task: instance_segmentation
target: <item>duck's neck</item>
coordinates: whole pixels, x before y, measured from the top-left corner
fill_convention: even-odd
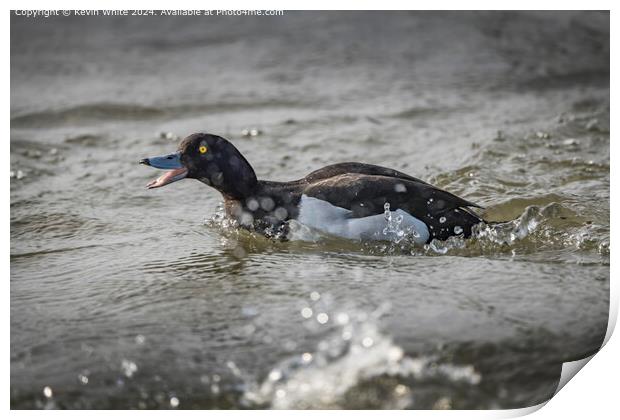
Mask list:
[[[254,196],[256,191],[256,181],[253,183],[250,182],[241,184],[223,185],[216,188],[222,195],[226,200],[243,201],[248,198]]]
[[[212,179],[213,186],[228,200],[243,200],[254,195],[258,185],[258,181],[254,170],[244,157],[240,153],[230,158],[226,167],[222,168],[221,179]]]

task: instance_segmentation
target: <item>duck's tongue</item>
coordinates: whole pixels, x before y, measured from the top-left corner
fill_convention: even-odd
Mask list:
[[[186,168],[181,168],[168,171],[158,178],[148,183],[146,187],[149,189],[158,188],[182,179],[186,177],[188,172]]]

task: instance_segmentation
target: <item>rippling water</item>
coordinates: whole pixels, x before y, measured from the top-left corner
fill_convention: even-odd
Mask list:
[[[288,13],[284,17],[210,18],[11,18],[11,407],[22,408],[518,408],[546,401],[556,388],[562,363],[596,352],[606,332],[609,295],[609,15],[605,13]],[[179,138],[196,131],[216,132],[235,142],[263,179],[291,180],[329,163],[354,160],[397,168],[485,206],[485,219],[504,223],[479,226],[475,237],[415,247],[406,240],[388,244],[362,244],[324,237],[299,225],[291,242],[274,242],[233,228],[222,218],[218,193],[194,181],[185,181],[151,192],[143,187],[156,173],[136,163],[142,157],[173,151]]]

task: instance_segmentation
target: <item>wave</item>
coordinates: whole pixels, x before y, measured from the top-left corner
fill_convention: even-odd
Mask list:
[[[146,121],[170,118],[184,118],[204,114],[210,114],[269,108],[283,108],[302,107],[306,105],[297,101],[274,100],[244,102],[215,102],[207,104],[184,104],[161,106],[151,106],[129,103],[92,103],[57,109],[53,109],[19,114],[11,117],[11,128],[22,128],[82,125],[104,121]]]

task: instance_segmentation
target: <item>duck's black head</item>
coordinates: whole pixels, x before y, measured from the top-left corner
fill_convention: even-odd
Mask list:
[[[251,194],[257,183],[255,172],[247,161],[235,147],[227,140],[217,135],[201,133],[195,133],[182,140],[176,153],[141,160],[140,163],[160,169],[168,169],[166,173],[148,184],[147,188],[157,188],[185,178],[193,178],[213,187],[228,197],[236,199],[247,197]]]

